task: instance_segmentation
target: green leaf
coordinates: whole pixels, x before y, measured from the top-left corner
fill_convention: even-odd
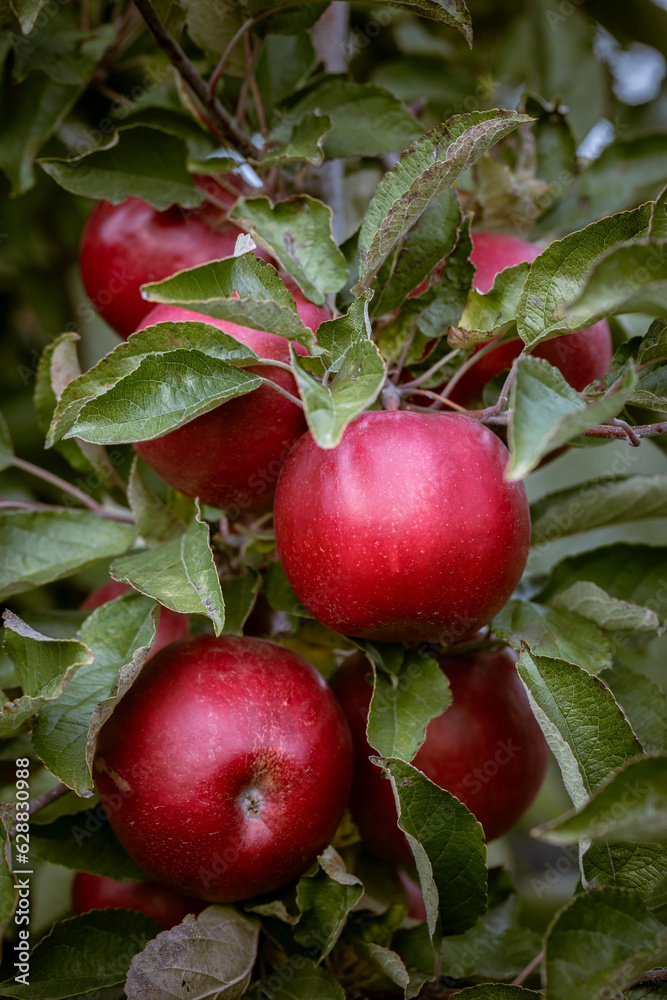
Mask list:
[[[516,895],[512,894],[498,905],[490,908],[481,918],[475,926],[463,934],[445,938],[442,945],[443,971],[449,976],[456,979],[485,978],[496,979],[508,979],[526,967],[541,949],[540,935],[520,924],[520,903]]]
[[[595,789],[628,760],[640,753],[641,748],[629,724],[620,711],[609,689],[602,680],[563,660],[534,656],[525,648],[519,658],[517,668],[527,690],[533,710],[560,767],[566,789],[576,808],[581,808]]]
[[[47,434],[59,400],[69,383],[81,375],[81,371],[75,346],[80,337],[75,332],[66,332],[47,345],[38,362],[33,399],[40,429]],[[76,440],[57,442],[57,449],[73,467],[79,471],[93,471],[98,475],[105,486],[110,486],[110,471],[112,467],[106,451],[103,447]]]
[[[224,624],[223,633],[239,636],[243,634],[243,626],[253,608],[258,595],[261,589],[262,580],[259,574],[249,570],[244,576],[239,576],[223,582],[221,586],[224,603]]]
[[[647,333],[641,341],[637,359],[640,364],[644,365],[654,363],[660,361],[664,361],[667,357],[667,321],[663,319],[656,319],[651,324]]]
[[[259,924],[256,920],[241,913],[233,907],[216,905],[206,908],[196,919],[189,917],[171,929],[161,933],[132,959],[125,985],[125,992],[129,1000],[150,997],[154,1000],[185,1000],[189,997],[224,997],[233,1000],[242,997],[249,983],[257,952]]]
[[[662,886],[667,876],[667,846],[663,843],[610,843],[606,841],[592,844],[581,859],[582,881],[586,889],[608,886],[631,889],[643,899],[647,899]],[[579,848],[570,848],[573,852]]]
[[[629,630],[637,632],[649,632],[658,630],[660,623],[656,613],[650,609],[613,598],[596,584],[586,581],[579,581],[554,597],[552,604],[554,608],[572,612],[594,623],[606,631]]]
[[[39,715],[33,738],[35,752],[55,776],[79,794],[85,796],[93,787],[86,756],[88,731],[96,706],[115,692],[121,669],[130,664],[140,666],[148,655],[155,636],[154,604],[140,594],[128,593],[98,608],[89,615],[80,629],[80,639],[93,652],[93,662],[79,668],[60,698],[47,704]]]
[[[549,337],[565,332],[573,332],[587,328],[604,314],[594,315],[582,308],[565,318],[561,318],[562,309],[577,298],[586,286],[587,276],[594,265],[609,250],[625,242],[646,237],[650,219],[651,205],[645,205],[634,210],[605,218],[550,245],[532,264],[517,305],[517,327],[520,336],[527,345],[534,345]]]
[[[65,510],[31,511],[0,509],[0,549],[4,554],[0,571],[0,598],[18,594],[69,575],[102,559],[111,557],[127,550],[132,543],[136,533],[133,525],[104,519],[87,510]]]
[[[31,853],[37,859],[66,867],[70,869],[110,878],[119,881],[145,881],[148,877],[130,857],[117,839],[111,828],[102,806],[98,804],[95,808],[71,815],[64,815],[47,825],[37,825],[34,821],[30,826],[30,837]]]
[[[401,157],[397,164],[380,182],[362,223],[359,238],[360,279],[357,288],[363,290],[369,286],[381,266],[396,245],[438,196],[495,143],[511,132],[519,125],[530,120],[527,116],[510,111],[495,110],[455,116],[417,140]]]
[[[465,308],[460,319],[459,326],[449,334],[448,339],[451,347],[466,347],[485,342],[510,330],[515,324],[518,301],[531,265],[525,262],[502,270],[495,276],[492,288],[484,294],[475,288],[471,288]]]
[[[137,530],[149,547],[154,547],[180,537],[186,529],[186,524],[174,515],[146,484],[139,469],[139,459],[136,455],[131,468],[128,484],[128,500],[137,525]]]
[[[36,19],[40,11],[45,4],[47,0],[12,0],[11,5],[14,12],[18,19],[21,26],[22,33],[27,36],[32,31]]]
[[[34,161],[43,144],[54,134],[82,92],[83,87],[56,83],[41,71],[32,72],[22,83],[16,85],[11,83],[9,71],[5,68],[5,79],[0,92],[0,111],[2,123],[0,127],[0,166],[11,182],[13,196],[24,193],[34,186]]]
[[[470,221],[466,220],[461,227],[455,248],[448,258],[445,267],[441,270],[438,281],[433,288],[410,302],[410,307],[414,302],[414,308],[420,311],[416,320],[417,329],[424,340],[417,343],[416,349],[420,354],[425,346],[424,342],[435,338],[444,337],[450,327],[459,322],[474,275],[474,267],[469,259],[472,248],[470,233]]]
[[[667,752],[632,760],[598,789],[580,811],[570,813],[537,829],[537,834],[551,843],[567,843],[587,839],[595,841],[649,843],[667,840]]]
[[[73,194],[94,198],[103,198],[117,205],[129,197],[141,198],[161,211],[176,203],[186,207],[197,207],[203,199],[186,168],[187,146],[182,138],[158,129],[150,128],[139,124],[119,128],[107,145],[69,160],[57,158],[41,159],[39,164],[61,187]]]
[[[10,466],[14,455],[13,445],[8,426],[2,413],[0,411],[0,471]]]
[[[461,219],[461,210],[454,190],[446,188],[423,213],[397,246],[395,255],[386,263],[391,265],[387,276],[381,271],[379,277],[380,290],[373,304],[373,315],[381,315],[391,312],[401,306],[410,292],[417,288],[438,264],[451,253],[455,246]]]
[[[631,135],[617,139],[605,149],[595,161],[576,173],[572,170],[573,160],[564,167],[570,176],[564,188],[561,182],[558,189],[565,195],[555,201],[555,205],[542,216],[533,232],[538,238],[546,234],[571,232],[614,212],[630,209],[654,197],[664,184],[664,164],[667,153],[667,137],[662,129],[646,134],[637,134],[633,128]],[[655,238],[662,238],[657,232]]]
[[[285,120],[289,122],[302,118],[305,114],[317,111],[331,118],[332,129],[324,140],[324,151],[327,159],[342,157],[375,156],[402,150],[421,135],[422,128],[405,106],[386,90],[370,84],[353,82],[341,76],[329,76],[317,82],[289,102]],[[279,111],[277,117],[279,122],[283,114]]]
[[[225,0],[183,0],[182,5],[186,13],[186,25],[189,36],[198,46],[213,58],[214,65],[218,60],[243,22],[241,5]],[[225,73],[231,76],[243,77],[246,69],[243,45],[237,45],[231,49],[225,67]]]
[[[332,209],[318,200],[307,195],[294,195],[288,199],[272,204],[267,197],[239,199],[230,214],[231,218],[241,221],[244,226],[250,229],[253,237],[276,257],[284,269],[295,278],[306,296],[318,304],[324,304],[325,294],[339,291],[348,280],[348,269],[343,256],[333,240],[332,231]]]
[[[122,379],[135,371],[144,359],[169,352],[193,350],[235,366],[241,367],[258,360],[257,355],[230,335],[207,323],[186,321],[188,322],[164,322],[133,334],[129,340],[121,343],[87,372],[67,382],[62,388],[47,437],[47,446],[51,445],[73,427],[84,405],[89,401],[105,393]]]
[[[14,806],[3,804],[0,810],[0,929],[4,930],[13,914],[18,900],[18,891],[8,861],[9,854],[8,843],[8,836],[16,816]]]
[[[568,118],[580,142],[605,111],[607,90],[606,70],[602,62],[594,53],[594,32],[590,21],[583,10],[568,9],[566,17],[561,17],[562,12],[548,0],[535,0],[527,13],[530,35],[527,41],[532,51],[528,57],[528,87],[555,105],[566,105]]]
[[[332,131],[333,123],[330,115],[316,111],[306,114],[286,127],[274,128],[267,138],[268,151],[261,159],[262,167],[273,166],[305,161],[316,167],[321,165],[324,159],[324,139]]]
[[[667,695],[659,686],[644,675],[617,661],[612,669],[605,672],[604,680],[608,684],[646,752],[667,750]]]
[[[548,931],[545,964],[549,1000],[606,1000],[636,981],[639,975],[667,958],[667,930],[650,912],[633,892],[621,889],[605,888],[576,896],[556,917]]]
[[[339,1000],[345,1000],[345,992],[340,984],[326,969],[296,953],[284,966],[280,966],[266,979],[257,984],[257,996],[269,997],[273,1000]]]
[[[549,580],[538,596],[539,601],[549,601],[580,580],[593,582],[616,599],[628,601],[636,605],[651,608],[663,621],[667,611],[667,597],[663,586],[666,549],[644,545],[615,544],[564,559],[553,568]]]
[[[651,241],[647,244],[619,247],[606,254],[589,272],[578,295],[571,295],[569,303],[562,308],[561,315],[567,320],[573,318],[576,330],[581,328],[582,317],[593,317],[598,318],[619,313],[648,313],[652,315],[666,316],[665,295],[667,288],[667,249],[664,242]]]
[[[493,984],[473,987],[462,990],[456,995],[464,1000],[528,1000],[529,997],[537,998],[541,995],[534,992],[520,987],[509,985],[497,985]]]
[[[531,506],[531,520],[532,524],[531,545],[539,545],[578,533],[608,526],[667,516],[667,474],[637,475],[625,478],[595,480],[547,495]]]
[[[29,984],[17,983],[13,977],[0,985],[3,996],[26,1000],[62,1000],[123,983],[132,958],[159,932],[160,924],[136,911],[99,910],[57,922],[48,935],[37,944],[30,956]]]
[[[368,340],[359,340],[348,348],[343,355],[334,378],[326,386],[311,376],[302,358],[291,348],[292,361],[299,392],[304,404],[308,425],[319,446],[323,448],[334,448],[339,443],[347,425],[369,407],[379,396],[386,373],[385,364],[376,345]]]
[[[460,32],[469,44],[472,44],[472,27],[469,13],[463,0],[390,0],[390,5],[439,22]],[[309,0],[246,0],[245,5],[249,14],[255,16],[288,7],[298,6],[309,2]],[[384,3],[386,0],[371,0],[372,3]]]
[[[314,335],[297,314],[295,301],[273,266],[258,258],[251,251],[236,257],[230,257],[187,270],[163,281],[144,286],[143,296],[150,301],[178,305],[206,315],[293,339],[309,348],[315,345]]]
[[[438,916],[444,935],[463,933],[473,926],[486,909],[486,853],[481,825],[458,799],[432,782],[410,764],[395,758],[382,760],[382,768],[391,780],[397,807],[399,828],[405,833],[414,855],[420,878],[430,932],[433,936]]]
[[[218,636],[224,627],[224,607],[220,585],[209,543],[209,530],[198,509],[185,533],[179,537],[154,548],[134,551],[113,562],[110,571],[113,578],[128,583],[141,593],[153,598],[171,610],[186,614],[202,614],[210,619]]]
[[[280,611],[299,617],[312,618],[311,614],[299,601],[290,585],[280,562],[272,561],[267,569],[264,579],[264,586],[267,599],[273,610]]]
[[[23,696],[3,705],[0,715],[0,738],[11,737],[24,729],[33,715],[40,711],[48,702],[59,697],[79,667],[92,662],[92,654],[88,647],[74,639],[53,639],[43,635],[33,629],[9,610],[3,612],[4,630],[4,647],[14,665],[17,679],[23,691]]]
[[[544,455],[598,424],[607,422],[618,414],[632,395],[636,382],[633,365],[629,364],[623,370],[618,387],[607,395],[587,405],[575,390],[566,381],[561,372],[543,359],[525,356],[518,364],[516,377],[511,392],[511,415],[508,435],[511,457],[506,474],[511,481],[521,479],[534,469]]]
[[[506,604],[493,621],[493,632],[518,651],[521,647],[522,642],[527,642],[535,654],[559,658],[576,665],[594,674],[611,665],[612,659],[611,643],[597,625],[570,611],[513,598]]]
[[[324,958],[330,953],[344,928],[350,911],[359,901],[365,890],[361,882],[355,875],[348,872],[340,855],[331,847],[327,847],[318,860],[318,866],[316,870],[301,877],[297,883],[296,899],[301,916],[293,934],[297,943],[307,946],[316,940],[318,949]]]
[[[257,65],[255,76],[265,108],[276,108],[281,101],[304,84],[317,62],[309,32],[304,30],[296,34],[285,35],[279,34],[269,34],[265,36],[264,43]],[[292,122],[291,116],[285,116],[284,124],[288,127],[298,124]],[[282,121],[283,115],[277,112],[277,118]],[[268,160],[265,154],[263,162]]]
[[[376,668],[374,688],[369,710],[367,733],[370,745],[381,755],[387,757],[397,757],[408,762],[412,760],[425,739],[427,724],[434,718],[442,714],[451,703],[451,693],[446,675],[435,660],[415,650],[406,650],[399,671],[390,672]]]
[[[144,357],[134,371],[122,378],[105,393],[85,402],[79,411],[75,422],[64,434],[65,438],[78,437],[94,443],[112,444],[150,440],[178,428],[229,400],[250,392],[262,384],[262,379],[197,350],[177,350],[167,353]]]

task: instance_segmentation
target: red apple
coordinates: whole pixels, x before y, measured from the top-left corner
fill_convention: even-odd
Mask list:
[[[264,510],[271,500],[282,465],[290,449],[306,428],[303,410],[284,396],[267,386],[261,386],[249,394],[229,401],[179,428],[153,440],[134,444],[136,451],[170,486],[191,497],[199,497],[203,502],[226,510],[232,521],[244,512]],[[254,350],[259,357],[289,363],[289,341],[282,337],[240,326],[225,320],[213,319],[172,305],[158,305],[143,321],[141,328],[162,322],[200,321],[216,326]],[[307,302],[298,290],[293,290],[299,315],[314,331],[324,319],[331,319],[327,310]],[[290,373],[280,368],[250,366],[245,371],[261,375],[298,397],[296,382]],[[297,345],[299,353],[306,352]]]
[[[612,352],[611,334],[607,321],[603,320],[585,330],[551,339],[538,346],[532,354],[546,360],[560,370],[565,378],[577,391],[581,391],[590,383],[603,377],[610,367]],[[541,250],[532,244],[515,238],[494,233],[477,232],[472,234],[473,248],[470,259],[476,266],[474,285],[479,291],[486,292],[492,287],[495,276],[502,269],[525,261],[532,262]],[[449,394],[452,401],[467,406],[479,405],[484,385],[504,370],[509,368],[524,346],[521,340],[517,339],[501,345],[485,354],[461,379]]]
[[[330,841],[343,814],[351,784],[352,747],[350,734],[341,710],[329,687],[314,667],[284,647],[258,639],[201,635],[172,644],[150,660],[100,732],[94,763],[94,775],[100,798],[120,843],[151,878],[186,894],[216,902],[236,901],[282,887],[303,873]]]
[[[443,659],[440,666],[449,679],[453,701],[447,710],[428,724],[425,741],[411,763],[435,783],[460,799],[483,825],[487,841],[495,839],[511,829],[533,801],[543,781],[548,761],[548,748],[515,667],[516,655],[507,648],[499,653]],[[396,821],[397,814],[391,784],[368,758],[375,753],[366,739],[366,724],[372,692],[372,671],[364,656],[356,655],[346,662],[331,682],[342,705],[352,733],[355,751],[355,770],[350,802],[353,818],[368,849],[389,860],[405,863],[413,862],[412,852]]]
[[[507,483],[503,477],[508,458],[507,449],[489,429],[471,418],[454,414],[376,411],[362,414],[347,428],[339,445],[330,451],[319,448],[309,433],[290,452],[280,477],[274,505],[274,523],[278,553],[289,582],[304,605],[322,624],[345,634],[389,641],[456,641],[488,622],[509,599],[523,572],[528,554],[530,522],[525,489],[521,482]]]
[[[181,270],[232,255],[241,230],[229,223],[224,213],[209,204],[193,211],[174,206],[161,212],[140,199],[130,198],[117,206],[105,201],[99,202],[91,213],[83,233],[80,255],[80,269],[84,288],[95,309],[118,334],[126,339],[134,331],[154,306],[141,297],[140,288],[145,283],[161,280]],[[265,251],[258,249],[257,255],[271,259]]]
[[[189,615],[181,614],[164,607],[160,606],[155,642],[152,653],[153,654],[175,640],[185,638],[189,633]],[[133,589],[129,584],[111,580],[92,592],[80,606],[81,610],[91,611]]]
[[[72,908],[74,915],[82,914],[91,910],[111,907],[129,909],[138,911],[160,923],[164,929],[168,929],[179,923],[189,914],[197,915],[206,905],[200,900],[189,898],[154,882],[119,882],[110,878],[79,872],[75,876],[72,887]]]

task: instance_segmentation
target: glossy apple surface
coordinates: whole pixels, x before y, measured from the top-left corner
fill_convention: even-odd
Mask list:
[[[266,509],[273,495],[280,470],[289,450],[306,429],[303,410],[275,390],[263,385],[251,393],[229,401],[179,428],[151,441],[136,443],[135,448],[145,461],[172,487],[187,495],[227,511],[232,520],[244,513]],[[260,358],[290,363],[289,343],[285,338],[201,315],[175,306],[159,305],[143,321],[142,328],[165,321],[201,321],[218,327],[251,348]],[[250,366],[245,370],[271,380],[298,398],[298,389],[291,373],[279,368]],[[300,292],[294,291],[299,316],[314,330],[330,313],[306,301]]]
[[[352,777],[352,746],[349,730],[337,701],[318,671],[299,656],[276,644],[258,639],[202,635],[172,644],[151,659],[100,732],[94,763],[94,775],[100,798],[120,842],[150,877],[185,894],[216,902],[237,901],[284,886],[304,872],[331,839],[344,812]]]
[[[548,748],[515,667],[516,656],[511,650],[490,654],[479,654],[474,658],[445,658],[440,665],[450,681],[453,701],[446,711],[428,724],[425,741],[411,763],[435,783],[458,797],[483,825],[487,841],[495,839],[511,829],[533,801],[543,781],[548,761]],[[372,671],[365,657],[354,655],[335,675],[331,684],[342,705],[352,733],[355,751],[355,770],[350,802],[353,817],[368,849],[389,860],[406,863],[414,860],[406,839],[397,826],[395,804],[391,784],[368,758],[376,753],[366,739],[366,723],[372,691]]]
[[[586,330],[554,338],[538,346],[532,354],[547,360],[560,370],[567,381],[578,391],[604,376],[610,367],[612,352],[611,334],[607,321],[603,320]],[[531,243],[496,233],[474,232],[472,236],[473,248],[470,259],[475,264],[476,272],[473,284],[480,292],[487,292],[492,286],[496,274],[504,268],[524,262],[532,262],[541,251]],[[515,340],[498,346],[485,355],[462,377],[450,394],[451,400],[467,407],[479,404],[484,386],[497,375],[510,367],[523,348],[523,341]]]
[[[322,450],[308,433],[297,443],[285,462],[275,498],[274,523],[278,553],[290,584],[309,611],[326,626],[345,634],[388,641],[457,641],[489,621],[509,599],[522,574],[528,554],[530,527],[528,504],[522,482],[507,483],[502,476],[509,456],[505,447],[490,430],[471,418],[452,414],[377,411],[364,413],[347,427],[340,444],[333,450]]]
[[[154,306],[141,297],[140,288],[145,283],[161,280],[181,270],[233,254],[237,238],[242,231],[228,222],[220,210],[208,204],[190,211],[174,205],[162,213],[146,202],[132,197],[116,206],[104,200],[98,203],[87,220],[82,239],[80,255],[80,269],[84,288],[95,309],[118,334],[126,339],[134,331]],[[269,257],[263,250],[257,250],[258,256]]]
[[[110,878],[79,872],[75,876],[72,886],[72,910],[75,915],[82,914],[91,910],[111,907],[136,910],[157,921],[164,929],[168,929],[179,923],[189,914],[197,914],[207,905],[198,899],[190,898],[154,882],[119,882]]]
[[[187,637],[189,633],[189,615],[180,614],[160,605],[156,637],[152,655],[175,640]],[[80,606],[81,610],[91,611],[116,598],[132,590],[131,586],[125,583],[110,580],[90,594]]]

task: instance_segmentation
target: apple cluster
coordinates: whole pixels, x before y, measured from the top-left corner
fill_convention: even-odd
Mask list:
[[[529,548],[530,518],[524,484],[506,481],[507,448],[489,428],[468,414],[371,409],[350,423],[336,449],[318,447],[296,402],[264,385],[156,439],[136,444],[136,451],[170,486],[234,517],[273,510],[277,553],[296,596],[320,623],[351,638],[428,647],[448,679],[453,703],[429,724],[413,766],[461,800],[481,822],[488,841],[512,829],[537,794],[547,766],[547,747],[508,649],[480,645],[478,634],[507,602],[522,576]],[[75,883],[75,910],[114,904],[142,909],[167,927],[208,902],[234,902],[282,888],[306,871],[334,836],[348,802],[365,848],[399,865],[413,864],[412,853],[400,828],[391,785],[373,761],[366,730],[373,687],[373,670],[362,652],[347,657],[329,686],[311,664],[281,644],[251,636],[188,635],[188,618],[162,608],[154,653],[101,730],[93,766],[97,789],[118,839],[153,882],[131,886],[80,874]],[[201,320],[218,327],[270,362],[290,363],[286,339],[141,298],[140,287],[186,268],[231,255],[239,233],[219,207],[159,212],[135,198],[116,206],[102,202],[93,210],[84,235],[81,258],[84,284],[92,303],[121,337],[164,321]],[[554,364],[577,390],[603,375],[609,366],[611,342],[606,322],[589,330],[550,341],[536,352]],[[473,234],[477,289],[487,291],[499,269],[536,257],[537,247],[490,232]],[[451,399],[462,408],[479,406],[484,385],[512,364],[522,344],[512,340],[486,351],[459,382]],[[299,316],[314,331],[331,313],[311,303],[287,280]],[[284,366],[255,369],[296,398],[297,383]],[[112,583],[89,597],[83,608],[90,609],[121,594],[126,585]],[[109,274],[118,278],[111,294]]]

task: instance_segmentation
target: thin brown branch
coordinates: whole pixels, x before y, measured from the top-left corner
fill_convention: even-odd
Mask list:
[[[17,509],[21,510],[50,512],[63,511],[80,510],[80,508],[45,504],[14,499],[0,499],[0,509]],[[96,515],[105,519],[125,523],[135,523],[134,517],[128,512],[110,510],[96,505],[95,509],[90,508]]]
[[[256,23],[257,18],[249,18],[242,24],[232,37],[230,41],[223,52],[218,64],[215,69],[209,81],[209,91],[211,96],[215,96],[218,84],[223,74],[229,58],[237,42],[254,23]]]
[[[233,117],[210,90],[208,85],[196,70],[178,43],[167,29],[150,0],[135,0],[135,5],[140,12],[156,41],[165,53],[176,70],[206,111],[212,123],[220,135],[230,141],[245,155],[254,155],[256,151],[248,136],[237,124]]]
[[[61,783],[31,800],[28,804],[28,812],[31,817],[72,790],[65,785]],[[9,840],[14,840],[17,831],[15,823],[10,830],[8,837]]]

